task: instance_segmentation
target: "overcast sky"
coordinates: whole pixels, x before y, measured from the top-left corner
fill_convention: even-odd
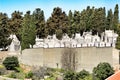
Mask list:
[[[101,7],[106,7],[106,10],[110,9],[114,10],[115,5],[118,4],[119,4],[120,7],[120,0],[0,0],[0,12],[7,13],[9,17],[12,15],[10,14],[16,10],[18,10],[24,13],[28,10],[32,11],[36,9],[34,8],[42,8],[40,9],[44,10],[45,15],[46,19],[50,16],[52,12],[54,7],[58,7],[62,8],[62,10],[66,12],[67,14],[69,10],[75,11],[73,10],[78,10],[80,11],[84,9],[88,6],[95,6],[96,8]],[[120,15],[120,12],[119,13]]]

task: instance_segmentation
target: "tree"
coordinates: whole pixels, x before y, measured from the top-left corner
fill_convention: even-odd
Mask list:
[[[22,21],[22,12],[16,11],[15,10],[12,14],[12,16],[10,20],[9,21],[9,27],[12,34],[17,34],[19,29],[23,26],[21,25]]]
[[[73,25],[73,14],[71,10],[70,10],[68,14],[68,29],[67,33],[70,38],[73,36],[71,35],[75,33],[75,27]]]
[[[63,12],[61,8],[57,7],[55,8],[54,8],[50,18],[48,19],[46,23],[46,27],[48,30],[49,35],[52,35],[56,33],[56,30],[61,29],[63,33],[67,33],[68,22],[68,18],[65,12],[64,11]]]
[[[108,12],[106,23],[106,29],[112,29],[113,31],[113,15],[112,10],[111,8]]]
[[[91,22],[92,20],[92,13],[93,13],[91,8],[89,7],[91,6],[87,6],[87,8],[85,13],[85,17],[86,29],[85,27],[86,31],[90,31],[92,26]]]
[[[109,63],[103,62],[105,63],[100,63],[97,65],[98,66],[93,69],[93,73],[94,77],[98,78],[100,80],[104,80],[108,77],[112,75],[114,72],[113,68],[111,67]]]
[[[74,22],[72,26],[73,26],[75,31],[73,32],[75,33],[79,33],[81,29],[79,28],[81,27],[80,24],[80,12],[78,11],[74,11],[73,19],[73,23]]]
[[[36,26],[36,35],[40,38],[45,38],[47,34],[46,35],[45,28],[46,30],[45,23],[44,11],[39,8],[38,8],[33,12],[32,16],[33,14],[35,24]]]
[[[21,45],[22,49],[23,50],[30,47],[30,44],[32,47],[35,43],[36,34],[35,31],[36,27],[34,21],[34,19],[32,15],[30,15],[30,11],[28,11],[25,16],[23,20],[21,32],[22,41]]]
[[[116,48],[119,49],[120,49],[120,36],[118,36],[117,39],[116,44]]]
[[[114,10],[113,22],[113,26],[115,31],[117,31],[117,29],[119,21],[119,7],[117,3]]]
[[[9,20],[8,22],[9,26],[10,34],[15,34],[18,38],[21,42],[21,36],[19,31],[22,27],[22,21],[23,19],[22,15],[23,13],[18,11],[14,11],[11,16],[12,16]]]
[[[0,49],[1,47],[4,51],[5,50],[7,46],[11,43],[11,39],[9,39],[10,33],[8,26],[9,26],[8,23],[8,18],[6,14],[4,13],[0,13]]]
[[[59,30],[56,30],[56,35],[57,39],[61,40],[63,35],[63,33],[61,29],[57,29]]]
[[[105,15],[106,16],[105,12],[105,8],[97,8],[99,9],[95,9],[93,15],[93,23],[92,28],[93,34],[97,34],[98,32],[99,35],[103,32],[105,28],[105,23],[106,19]]]
[[[11,56],[13,57],[6,57],[4,61],[3,62],[4,67],[5,66],[7,70],[16,70],[16,67],[19,67],[19,62],[17,57]]]

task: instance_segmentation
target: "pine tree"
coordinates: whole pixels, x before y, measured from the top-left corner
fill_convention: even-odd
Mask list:
[[[15,34],[18,38],[21,42],[21,37],[20,32],[19,32],[22,27],[22,23],[23,17],[22,16],[22,12],[16,11],[14,11],[11,16],[12,16],[9,20],[9,22],[8,20],[9,26],[10,34]]]
[[[22,12],[16,11],[15,10],[12,14],[12,16],[10,20],[9,21],[10,29],[12,34],[17,34],[19,29],[21,28],[22,18]]]
[[[56,30],[61,29],[63,33],[67,33],[68,22],[68,18],[65,12],[64,11],[63,12],[61,8],[57,7],[55,8],[54,8],[50,18],[48,19],[46,25],[50,36],[51,35],[52,35],[56,33]]]

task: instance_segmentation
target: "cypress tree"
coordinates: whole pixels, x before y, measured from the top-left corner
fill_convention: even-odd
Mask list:
[[[35,25],[34,20],[32,15],[30,15],[30,11],[26,11],[28,12],[26,13],[24,18],[23,21],[21,34],[22,36],[22,41],[21,45],[22,49],[23,50],[30,47],[31,44],[33,46],[35,43],[35,37],[36,39],[35,30],[36,26]]]
[[[113,26],[115,31],[117,31],[117,29],[119,21],[119,7],[117,3],[114,10],[113,22]]]
[[[68,14],[68,32],[67,32],[70,38],[71,37],[73,36],[71,35],[75,33],[75,29],[73,27],[73,14],[71,10],[70,10]]]
[[[107,18],[106,21],[106,29],[112,29],[113,31],[113,15],[112,10],[111,8],[108,12]]]
[[[44,38],[46,34],[45,31],[45,22],[44,11],[39,8],[38,8],[34,10],[33,14],[32,14],[34,18],[34,22],[36,26],[36,35],[40,38]]]

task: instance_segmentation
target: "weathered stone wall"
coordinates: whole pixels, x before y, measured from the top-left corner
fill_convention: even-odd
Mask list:
[[[109,47],[103,48],[89,47],[91,48],[83,48],[77,49],[78,55],[77,53],[78,61],[77,71],[79,71],[83,69],[85,69],[91,72],[92,72],[92,70],[96,65],[97,67],[97,63],[98,64],[101,62],[107,62],[111,64],[112,66],[113,62],[112,53],[112,48]]]
[[[19,58],[20,62],[21,62],[26,65],[35,66],[43,66],[43,48],[39,48],[41,49],[26,49],[21,53],[23,54],[19,55]]]
[[[111,64],[112,66],[114,65],[113,62],[114,61],[113,58],[113,52],[114,52],[112,47],[96,48],[98,47],[88,47],[84,48],[70,48],[73,49],[76,51],[76,70],[79,71],[83,69],[85,69],[91,72],[93,71],[91,70],[101,62],[107,62]],[[61,68],[61,57],[64,52],[65,49],[63,48],[40,48],[36,49],[25,49],[22,53],[19,58],[21,63],[28,65],[34,66],[38,65],[36,66],[46,66],[54,68],[57,68],[57,63],[58,65],[58,67]],[[117,64],[117,59],[116,62],[115,64]],[[117,54],[117,51],[116,52]]]

